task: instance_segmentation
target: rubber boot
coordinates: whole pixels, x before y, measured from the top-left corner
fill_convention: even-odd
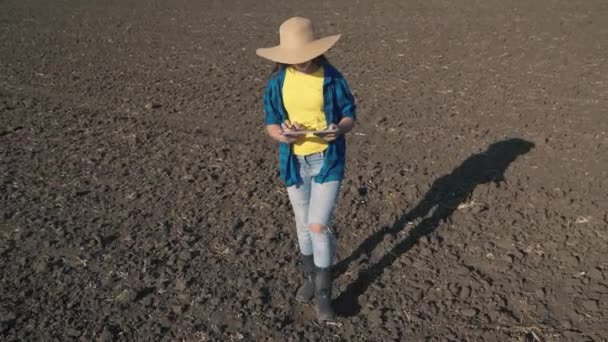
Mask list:
[[[315,275],[316,303],[316,308],[317,319],[320,321],[330,321],[335,319],[335,314],[331,306],[332,296],[332,277],[330,267],[326,268],[317,268]]]
[[[315,292],[314,276],[315,274],[315,267],[313,259],[313,255],[302,255],[302,264],[303,270],[305,277],[304,281],[297,291],[296,296],[296,301],[303,303],[309,303],[314,296]]]

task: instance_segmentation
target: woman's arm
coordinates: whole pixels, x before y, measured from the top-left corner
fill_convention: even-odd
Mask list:
[[[343,117],[338,124],[339,132],[340,134],[344,134],[349,132],[354,128],[355,124],[355,120],[351,117]]]

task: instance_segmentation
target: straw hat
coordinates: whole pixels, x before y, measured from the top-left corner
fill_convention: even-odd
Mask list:
[[[323,54],[327,51],[337,42],[341,35],[334,35],[315,40],[315,37],[312,22],[308,19],[300,17],[294,17],[287,20],[279,28],[280,42],[278,46],[267,48],[260,48],[255,51],[257,55],[275,62],[287,64],[297,64],[306,62],[315,58]]]

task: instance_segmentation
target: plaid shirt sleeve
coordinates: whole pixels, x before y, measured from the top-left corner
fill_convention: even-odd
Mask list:
[[[347,82],[343,77],[337,77],[335,86],[336,98],[336,103],[343,118],[344,117],[349,117],[355,120],[356,118],[356,106],[354,98],[351,92]]]
[[[268,83],[265,91],[264,98],[265,124],[268,125],[280,125],[281,121],[280,114],[276,107],[277,101],[276,97],[281,95],[275,91],[276,86],[275,84],[277,79],[271,78]]]

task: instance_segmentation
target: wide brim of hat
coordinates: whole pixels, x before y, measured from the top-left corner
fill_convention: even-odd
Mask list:
[[[297,64],[306,62],[324,54],[326,52],[338,41],[341,36],[339,33],[338,35],[334,35],[315,40],[299,48],[286,48],[279,45],[274,47],[266,48],[260,48],[256,50],[256,54],[261,57],[278,63],[291,64]]]

